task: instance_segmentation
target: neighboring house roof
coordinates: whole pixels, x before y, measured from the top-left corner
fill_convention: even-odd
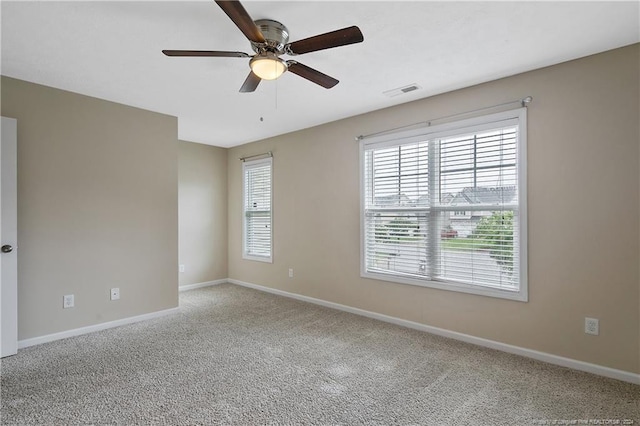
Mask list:
[[[411,200],[405,194],[401,193],[402,194],[393,194],[386,196],[381,196],[375,197],[375,205],[380,206],[404,206],[412,204]]]
[[[469,187],[465,188],[453,197],[448,204],[454,205],[477,204],[499,204],[512,202],[516,197],[516,186],[506,186],[504,187],[493,187],[489,188],[485,187],[479,187],[475,188]]]
[[[495,205],[505,203],[509,203],[515,200],[517,192],[515,186],[505,186],[503,187],[480,187],[476,188],[470,187],[465,188],[456,194],[446,193],[441,195],[441,204],[451,205],[455,206],[460,205],[478,204]],[[425,206],[429,204],[429,195],[420,196],[417,200],[412,200],[403,193],[384,196],[375,197],[375,205],[383,207],[406,206]]]
[[[455,195],[450,193],[446,193],[441,195],[441,203],[444,204],[450,204],[451,202],[455,197]]]

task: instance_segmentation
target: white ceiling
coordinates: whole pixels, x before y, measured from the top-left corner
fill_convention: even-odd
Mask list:
[[[253,19],[268,18],[277,20],[289,27],[290,42],[355,24],[365,34],[363,43],[296,56],[296,60],[337,78],[341,83],[329,91],[288,72],[276,81],[263,81],[254,93],[237,92],[249,72],[247,58],[169,58],[160,53],[164,49],[251,51],[249,43],[213,0],[194,2],[141,1],[1,2],[1,74],[179,117],[179,139],[219,146],[228,147],[320,124],[612,49],[640,41],[639,2],[399,2],[395,1],[317,2],[246,1],[242,3]],[[389,99],[383,92],[415,83],[422,89]]]

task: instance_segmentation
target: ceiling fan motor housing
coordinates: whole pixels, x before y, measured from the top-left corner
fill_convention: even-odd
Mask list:
[[[257,53],[268,51],[282,53],[285,45],[289,39],[289,31],[283,24],[278,21],[267,19],[253,21],[262,33],[266,41],[266,46],[262,43],[251,42],[252,49]]]

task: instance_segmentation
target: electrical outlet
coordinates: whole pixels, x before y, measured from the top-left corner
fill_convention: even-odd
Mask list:
[[[111,288],[110,295],[110,299],[113,300],[111,301],[120,299],[120,293],[119,288]]]
[[[185,272],[185,266],[184,264],[180,264],[179,267],[179,272]]]
[[[74,307],[74,295],[72,294],[70,295],[64,295],[63,298],[63,308],[65,309]]]
[[[293,268],[289,268],[288,273],[289,278],[293,278],[294,274],[294,272]]]
[[[599,320],[595,318],[593,318],[585,317],[585,332],[586,334],[595,335],[599,335]]]

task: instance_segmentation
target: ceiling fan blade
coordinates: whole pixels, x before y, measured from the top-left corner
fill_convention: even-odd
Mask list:
[[[298,75],[299,76],[328,89],[333,87],[339,83],[339,81],[327,75],[307,66],[302,64],[295,61],[287,61],[288,71]]]
[[[321,50],[331,48],[362,42],[364,39],[363,34],[357,26],[353,26],[331,32],[319,35],[290,43],[285,46],[285,49],[288,54],[297,55]]]
[[[261,78],[256,75],[251,71],[247,77],[239,91],[242,93],[253,92],[254,92],[261,81]]]
[[[235,57],[246,58],[252,56],[242,52],[218,51],[210,51],[188,50],[161,50],[166,56],[181,57]]]
[[[253,20],[238,0],[216,0],[216,2],[220,8],[224,11],[240,30],[250,41],[257,43],[265,43],[266,41],[261,31],[255,24]]]

